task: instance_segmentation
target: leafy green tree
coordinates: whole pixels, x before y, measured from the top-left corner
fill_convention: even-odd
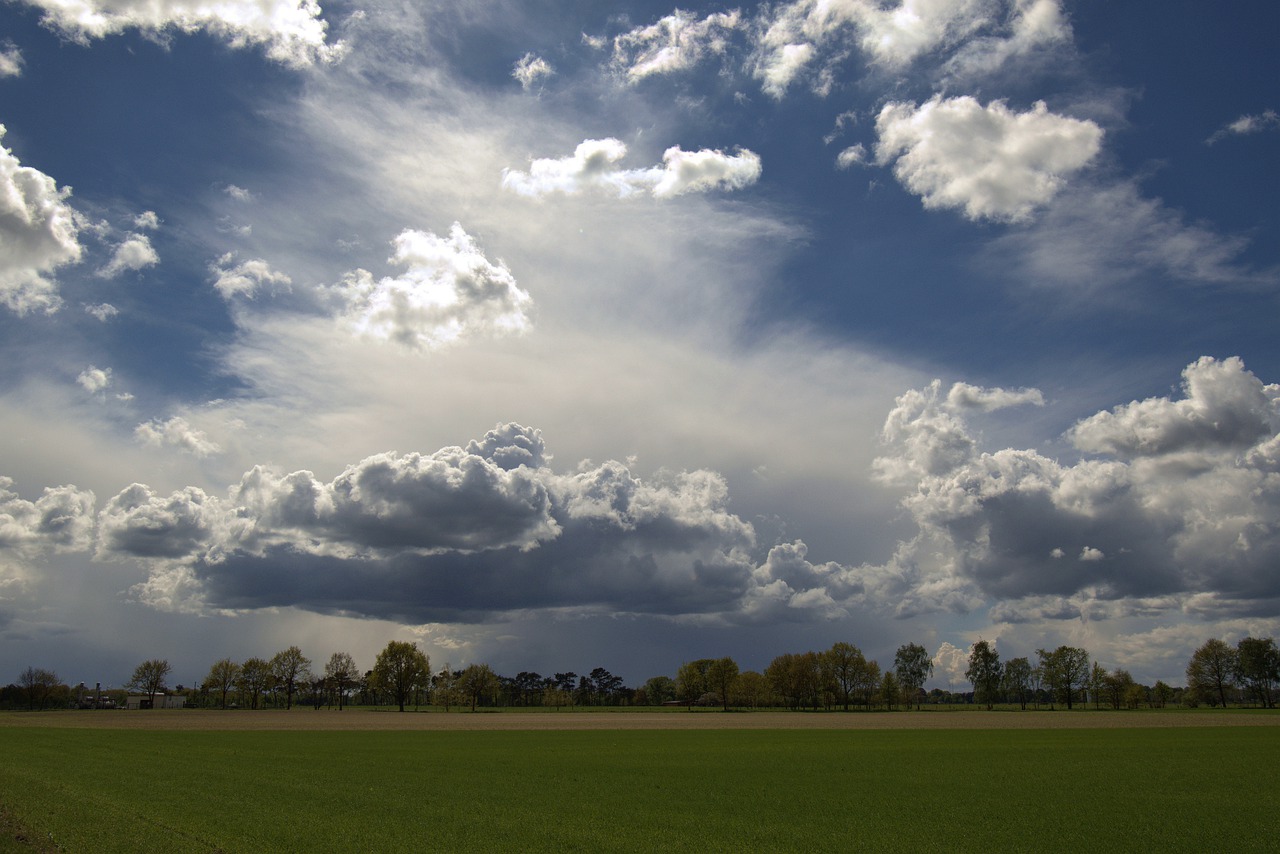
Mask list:
[[[1112,708],[1118,710],[1131,702],[1133,696],[1132,689],[1136,684],[1131,674],[1126,670],[1118,668],[1104,676],[1102,691]]]
[[[29,709],[34,710],[38,704],[41,709],[46,708],[50,698],[60,683],[55,672],[42,668],[29,667],[20,672],[18,685],[26,696]]]
[[[690,708],[701,700],[703,696],[710,691],[710,685],[708,677],[712,659],[699,659],[681,665],[676,677],[677,695],[681,702]]]
[[[863,705],[869,707],[873,702],[881,683],[881,671],[878,662],[864,658],[863,663],[856,669],[854,691],[856,699]]]
[[[438,673],[431,677],[433,703],[444,707],[446,713],[450,710],[451,706],[460,704],[462,700],[458,682],[461,673],[453,671],[450,664],[446,662],[444,668]]]
[[[161,659],[154,659],[145,661],[137,666],[127,686],[148,695],[150,705],[153,709],[156,695],[166,690],[166,681],[171,669],[169,661]]]
[[[1174,695],[1174,689],[1166,683],[1158,679],[1152,689],[1152,696],[1154,705],[1158,708],[1164,708],[1172,699]]]
[[[908,699],[914,699],[919,710],[919,698],[925,682],[932,676],[934,667],[932,659],[925,647],[911,642],[900,647],[895,654],[894,671],[902,690]]]
[[[1240,684],[1254,696],[1263,708],[1274,708],[1273,690],[1280,679],[1280,653],[1273,638],[1262,638],[1246,637],[1238,642],[1236,649],[1236,675]]]
[[[646,681],[642,687],[645,697],[645,702],[649,705],[661,705],[668,701],[676,699],[677,693],[676,681],[667,676],[655,676]]]
[[[1043,681],[1053,696],[1060,698],[1071,710],[1077,692],[1085,686],[1091,671],[1088,653],[1085,649],[1063,645],[1050,652],[1043,650],[1037,650],[1043,675]]]
[[[475,712],[479,701],[485,697],[491,697],[498,689],[499,681],[497,676],[488,664],[471,664],[462,671],[461,675],[457,681],[458,688],[462,694],[470,703],[471,712]]]
[[[1089,688],[1094,700],[1095,708],[1100,709],[1104,691],[1106,684],[1107,674],[1105,670],[1099,663],[1095,661],[1090,672],[1089,683]]]
[[[1186,671],[1188,687],[1196,698],[1212,703],[1216,699],[1225,708],[1227,704],[1227,691],[1234,686],[1238,667],[1238,655],[1236,650],[1218,638],[1212,638],[1194,652]]]
[[[226,710],[228,693],[235,687],[240,671],[240,666],[230,659],[225,658],[214,663],[202,684],[204,690],[219,695],[221,708]]]
[[[880,699],[890,711],[899,702],[901,692],[899,683],[894,670],[886,670],[881,679],[879,690],[879,695]]]
[[[735,661],[728,656],[712,660],[707,670],[707,683],[710,689],[716,693],[721,700],[723,710],[728,711],[731,692],[739,677],[740,671]]]
[[[768,681],[762,673],[755,671],[745,671],[740,674],[735,686],[735,705],[754,709],[767,704],[770,696]]]
[[[992,709],[994,702],[998,698],[1003,673],[998,652],[986,641],[981,639],[972,646],[966,676],[975,688],[975,700],[986,705],[988,710]]]
[[[242,664],[237,679],[237,684],[242,696],[242,702],[247,696],[251,709],[257,709],[262,695],[272,687],[272,674],[270,662],[258,657],[251,657]]]
[[[291,709],[293,695],[297,691],[299,684],[310,678],[311,662],[296,645],[290,647],[277,653],[270,662],[274,684],[284,691],[286,696],[286,709]]]
[[[820,656],[812,651],[801,654],[786,653],[775,658],[766,669],[764,674],[773,690],[789,708],[799,708],[809,705],[817,709],[821,691],[821,671]]]
[[[343,708],[347,692],[356,685],[360,677],[358,669],[352,656],[345,652],[334,652],[326,664],[324,670],[324,677],[326,685],[337,697],[339,710]]]
[[[416,643],[393,640],[377,655],[373,671],[375,681],[381,689],[390,693],[400,712],[404,712],[406,699],[429,678],[429,660],[426,654],[419,649]]]
[[[1004,693],[1011,701],[1019,703],[1022,710],[1026,709],[1028,699],[1031,693],[1032,673],[1033,669],[1028,659],[1023,656],[1011,659],[1005,663],[1002,687]]]

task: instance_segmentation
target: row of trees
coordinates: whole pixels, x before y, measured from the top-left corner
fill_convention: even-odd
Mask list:
[[[1188,691],[1194,701],[1225,707],[1230,699],[1237,699],[1240,692],[1265,708],[1275,708],[1275,690],[1280,681],[1280,652],[1273,638],[1245,637],[1234,648],[1219,639],[1210,639],[1194,652],[1186,671]]]
[[[634,690],[603,667],[584,675],[563,671],[547,677],[525,670],[513,677],[499,676],[486,663],[432,672],[428,656],[412,642],[391,641],[377,656],[373,669],[361,673],[349,652],[335,652],[320,670],[294,645],[267,659],[254,657],[238,664],[228,658],[215,662],[196,692],[187,693],[192,705],[291,708],[298,697],[315,706],[342,707],[348,703],[406,705],[481,706],[661,705],[816,708],[919,706],[924,700],[961,699],[993,707],[996,703],[1064,705],[1069,709],[1090,699],[1097,707],[1132,708],[1145,704],[1160,707],[1176,699],[1188,704],[1226,705],[1244,698],[1273,709],[1280,678],[1280,653],[1273,639],[1248,637],[1234,647],[1214,638],[1195,651],[1187,668],[1187,689],[1174,688],[1159,680],[1154,686],[1139,685],[1125,669],[1105,670],[1083,648],[1068,646],[1036,651],[1035,660],[1020,656],[1004,662],[993,645],[981,639],[971,647],[965,678],[973,685],[972,695],[951,695],[936,689],[928,696],[922,686],[933,675],[934,663],[924,646],[906,643],[896,651],[892,668],[883,668],[852,644],[841,642],[822,652],[789,653],[776,657],[763,672],[742,671],[732,658],[700,659],[683,664],[674,678],[656,675]],[[28,667],[15,684],[0,690],[0,706],[33,708],[64,707],[75,702],[73,692],[50,671]],[[152,707],[158,694],[166,692],[171,667],[165,659],[151,659],[139,664],[126,686],[147,696]]]

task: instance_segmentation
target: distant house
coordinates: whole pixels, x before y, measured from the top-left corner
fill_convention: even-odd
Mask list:
[[[185,707],[186,696],[178,695],[156,694],[153,706],[150,696],[142,694],[129,694],[126,699],[125,708],[129,710],[138,709],[180,709]]]

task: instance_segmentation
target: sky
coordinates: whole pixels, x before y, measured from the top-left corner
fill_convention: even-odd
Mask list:
[[[438,0],[8,0],[0,9],[0,681],[36,665],[74,683],[121,685],[143,659],[167,658],[173,683],[197,684],[217,659],[245,660],[297,645],[319,666],[342,650],[366,670],[389,639],[416,641],[436,668],[487,662],[500,673],[609,670],[635,685],[696,658],[731,656],[745,669],[762,669],[777,655],[851,642],[885,666],[905,642],[937,654],[932,686],[963,689],[966,650],[984,638],[1006,659],[1069,643],[1142,681],[1182,684],[1189,654],[1204,641],[1280,632],[1280,91],[1280,6],[1249,0],[1224,9],[1186,0],[794,0],[754,5]]]

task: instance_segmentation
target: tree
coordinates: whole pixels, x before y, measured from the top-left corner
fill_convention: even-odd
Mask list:
[[[1018,702],[1022,710],[1026,709],[1028,698],[1031,692],[1032,676],[1033,669],[1028,659],[1023,656],[1009,660],[1005,665],[1002,686],[1005,695],[1014,702]]]
[[[925,647],[912,643],[900,646],[895,655],[894,670],[901,688],[908,699],[915,697],[918,711],[920,694],[924,684],[932,675],[934,667],[932,659]]]
[[[677,692],[675,680],[667,676],[655,676],[646,681],[642,687],[645,697],[645,702],[649,705],[661,705],[667,701],[676,699]]]
[[[722,657],[711,662],[707,671],[707,686],[721,698],[723,711],[728,711],[731,692],[739,676],[739,667],[731,657]]]
[[[297,689],[299,683],[310,678],[311,661],[303,655],[299,647],[295,646],[290,647],[277,653],[271,660],[270,664],[274,683],[286,692],[286,708],[291,709],[292,698]]]
[[[821,684],[821,668],[819,655],[811,651],[801,654],[786,653],[775,658],[766,669],[764,674],[775,694],[777,694],[789,708],[799,708],[810,704],[816,709],[818,704]]]
[[[981,639],[972,646],[965,677],[973,684],[975,691],[975,700],[986,705],[988,710],[992,709],[994,702],[998,697],[1003,673],[998,652],[986,641]]]
[[[838,642],[822,655],[824,670],[828,673],[836,694],[836,700],[842,703],[844,711],[849,711],[850,699],[866,666],[866,659],[859,648],[847,642]]]
[[[1197,699],[1213,702],[1214,695],[1225,709],[1227,702],[1227,689],[1234,686],[1238,667],[1238,652],[1220,639],[1212,638],[1194,652],[1186,671],[1188,687]]]
[[[166,690],[166,681],[171,669],[169,661],[160,659],[154,659],[145,661],[137,666],[127,686],[148,695],[149,707],[154,708],[156,695]]]
[[[1133,695],[1132,689],[1136,684],[1131,674],[1126,670],[1118,668],[1103,676],[1101,690],[1113,708],[1117,710],[1132,703]]]
[[[1152,697],[1154,705],[1158,708],[1164,708],[1174,695],[1174,689],[1166,683],[1158,679],[1152,689]]]
[[[893,670],[886,670],[883,674],[880,684],[879,691],[880,700],[885,703],[888,709],[892,710],[893,706],[899,702],[900,696],[900,685]]]
[[[1090,673],[1090,663],[1088,653],[1084,649],[1063,645],[1051,652],[1037,650],[1043,675],[1043,681],[1053,695],[1062,699],[1067,706],[1068,710],[1072,709],[1076,692],[1085,685]]]
[[[204,690],[218,694],[220,698],[220,707],[226,709],[226,701],[227,695],[234,687],[240,672],[240,666],[230,659],[223,659],[214,663],[202,684]]]
[[[326,684],[337,696],[339,711],[343,708],[346,692],[358,682],[360,675],[353,658],[348,652],[334,652],[325,667],[324,672]]]
[[[429,676],[429,659],[413,642],[390,641],[386,647],[377,655],[373,672],[376,682],[381,689],[390,692],[401,713],[404,710],[406,700]]]
[[[678,698],[691,709],[710,689],[708,674],[712,661],[711,659],[701,659],[682,664],[677,673],[676,681]]]
[[[270,689],[272,677],[270,662],[258,657],[250,657],[240,667],[240,671],[237,681],[237,685],[242,695],[242,701],[247,695],[251,709],[257,709],[261,695]]]
[[[1273,691],[1280,678],[1280,653],[1273,638],[1262,638],[1246,637],[1237,643],[1237,669],[1236,674],[1239,681],[1258,701],[1263,708],[1274,708]]]
[[[754,709],[765,704],[769,697],[769,687],[768,682],[764,675],[756,671],[741,672],[735,684],[735,704],[741,706]]]
[[[865,706],[870,706],[881,683],[881,671],[877,661],[865,659],[856,670],[854,688],[857,699]]]
[[[452,705],[460,703],[459,690],[457,684],[460,674],[452,670],[450,665],[447,661],[444,668],[438,673],[431,677],[432,693],[432,700],[435,705],[442,705],[447,713]]]
[[[29,666],[20,673],[18,684],[26,695],[29,708],[34,710],[38,704],[41,709],[45,708],[52,693],[59,684],[59,679],[53,671]]]
[[[457,686],[460,691],[470,702],[471,711],[475,712],[479,701],[482,697],[490,696],[497,690],[499,683],[498,677],[488,664],[473,664],[465,668],[457,681]]]

